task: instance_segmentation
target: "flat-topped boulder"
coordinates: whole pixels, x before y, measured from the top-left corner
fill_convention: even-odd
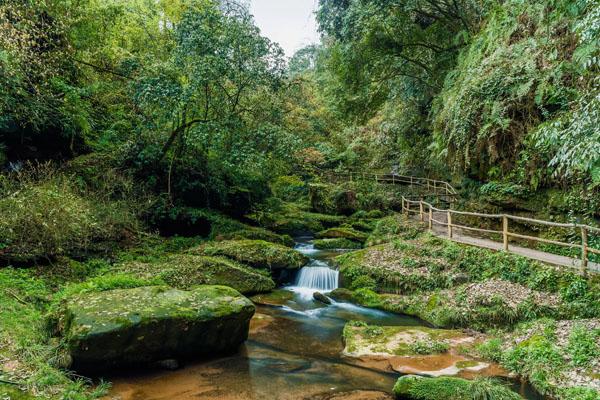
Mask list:
[[[285,246],[261,240],[231,240],[225,241],[208,243],[197,248],[190,250],[191,253],[212,256],[222,256],[227,257],[256,268],[261,268],[273,270],[288,269],[298,269],[305,265],[308,261],[307,257],[295,250]]]
[[[357,321],[351,321],[344,326],[343,336],[345,347],[343,352],[344,356],[356,359],[357,363],[377,369],[386,370],[391,369],[404,374],[414,374],[430,376],[450,376],[454,375],[469,377],[475,374],[489,376],[505,376],[506,372],[496,365],[477,360],[462,354],[462,349],[472,348],[480,341],[478,337],[471,336],[457,330],[436,329],[422,326],[376,326]]]
[[[124,263],[119,267],[119,271],[127,274],[146,279],[157,277],[162,279],[168,285],[176,288],[186,290],[199,285],[218,285],[229,286],[244,294],[253,294],[269,292],[275,288],[275,283],[271,278],[268,271],[256,269],[224,257],[201,256],[190,254],[176,254],[158,262],[149,263],[135,262]]]
[[[354,241],[362,243],[366,240],[368,235],[365,233],[352,228],[353,227],[334,227],[317,233],[316,237],[320,239],[345,239]]]
[[[201,286],[189,291],[158,286],[80,294],[65,300],[62,306],[59,329],[65,340],[67,352],[72,362],[71,368],[78,371],[100,370],[116,366],[142,365],[151,362],[169,359],[187,359],[209,354],[234,351],[247,339],[250,320],[256,310],[252,302],[233,289],[225,286]]]

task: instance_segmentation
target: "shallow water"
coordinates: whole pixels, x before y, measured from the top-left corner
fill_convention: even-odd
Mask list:
[[[390,392],[399,374],[342,357],[342,328],[348,320],[361,320],[371,324],[386,325],[423,325],[419,320],[412,318],[342,303],[326,306],[311,299],[313,289],[293,285],[285,289],[294,292],[288,299],[274,305],[257,305],[257,312],[252,321],[248,341],[233,355],[189,364],[176,371],[155,370],[108,377],[114,383],[108,399],[134,400],[193,399],[238,400],[270,399],[274,400],[303,399],[322,399],[333,393],[357,390],[373,390]],[[337,252],[316,250],[307,242],[308,238],[301,238],[297,249],[319,262],[312,264],[321,268]],[[527,388],[514,387],[529,399],[541,399]],[[323,283],[316,278],[317,285]]]

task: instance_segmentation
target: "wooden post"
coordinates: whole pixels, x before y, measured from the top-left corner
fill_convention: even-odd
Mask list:
[[[509,250],[508,231],[508,218],[505,214],[502,218],[503,218],[503,249],[504,251],[508,251]]]
[[[402,198],[402,213],[405,213],[405,199],[403,195]]]
[[[447,213],[447,220],[448,236],[451,240],[453,236],[452,225],[452,220],[451,213],[449,210]]]
[[[410,203],[408,199],[406,199],[406,215],[410,217]]]
[[[582,227],[581,229],[582,243],[582,254],[581,271],[582,275],[586,275],[587,271],[588,261],[588,232],[586,227]]]
[[[413,183],[413,177],[411,174],[410,179],[410,185],[412,189]]]
[[[423,222],[424,222],[424,213],[423,202],[421,199],[419,203],[420,209],[420,221]]]
[[[432,230],[433,218],[433,212],[431,206],[429,206],[429,230]]]

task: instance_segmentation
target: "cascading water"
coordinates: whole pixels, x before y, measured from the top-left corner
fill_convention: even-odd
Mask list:
[[[321,252],[315,248],[309,236],[305,238],[301,238],[295,247],[296,250],[308,256],[310,260],[309,264],[302,268],[297,274],[295,285],[289,288],[289,289],[308,297],[312,298],[312,294],[317,291],[324,292],[328,292],[338,288],[339,282],[339,271],[331,269],[327,261],[313,258]]]
[[[325,263],[315,260],[307,266],[302,268],[297,276],[296,287],[303,289],[310,289],[318,291],[331,291],[338,288],[339,280],[339,271],[331,269]]]

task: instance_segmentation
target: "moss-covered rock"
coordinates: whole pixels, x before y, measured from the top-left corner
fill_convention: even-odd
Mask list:
[[[137,262],[127,263],[119,266],[119,271],[139,277],[148,279],[157,277],[169,285],[179,289],[188,289],[198,285],[220,285],[229,286],[244,294],[251,294],[267,292],[274,289],[276,285],[267,272],[249,267],[233,260],[222,257],[201,256],[190,254],[179,254],[168,257],[165,261],[155,263],[141,263]]]
[[[354,295],[353,291],[350,290],[345,288],[338,288],[336,289],[335,289],[329,293],[329,297],[337,301],[342,302],[355,302]]]
[[[362,247],[361,243],[351,240],[343,238],[339,238],[337,239],[318,239],[313,241],[314,247],[318,249],[324,249],[322,250],[331,249],[361,249]]]
[[[159,360],[188,358],[234,350],[247,339],[250,320],[255,310],[254,305],[235,290],[225,286],[201,286],[189,291],[156,286],[81,294],[65,300],[61,308],[60,329],[74,370],[99,370],[114,366],[136,365]]]
[[[331,303],[331,299],[330,299],[325,295],[322,293],[317,291],[313,293],[313,299],[320,302],[324,304],[330,305]]]
[[[260,240],[234,240],[209,243],[189,251],[193,254],[202,254],[212,256],[224,256],[249,265],[253,267],[273,270],[286,269],[298,269],[305,265],[308,261],[307,257],[297,251],[284,246]]]
[[[335,227],[317,233],[316,237],[320,238],[339,239],[341,238],[356,241],[362,243],[367,239],[367,235],[363,232],[354,229],[350,227]]]
[[[260,294],[251,297],[252,301],[257,304],[268,305],[273,305],[278,306],[286,304],[294,298],[294,292],[282,289],[277,289],[268,293]]]
[[[286,234],[278,234],[263,228],[247,226],[243,229],[225,233],[219,233],[214,236],[214,240],[220,241],[229,240],[242,240],[246,239],[251,240],[262,240],[283,245],[289,247],[293,247],[295,243],[292,237]]]
[[[416,326],[376,326],[357,321],[350,321],[344,326],[343,337],[345,345],[344,354],[351,357],[374,356],[416,356],[447,352],[451,346],[457,346],[466,342],[469,338],[460,331],[439,329]]]
[[[250,219],[259,225],[270,230],[280,233],[293,235],[310,232],[318,232],[331,227],[337,226],[343,222],[344,216],[339,216],[309,212],[300,208],[294,204],[286,204],[282,209],[274,211],[258,211],[247,216]]]
[[[479,379],[471,381],[465,379],[450,377],[427,378],[414,375],[406,375],[399,378],[393,389],[394,394],[400,399],[421,400],[472,400],[476,399],[507,400],[522,400],[523,398],[519,395],[500,383],[489,379]]]

